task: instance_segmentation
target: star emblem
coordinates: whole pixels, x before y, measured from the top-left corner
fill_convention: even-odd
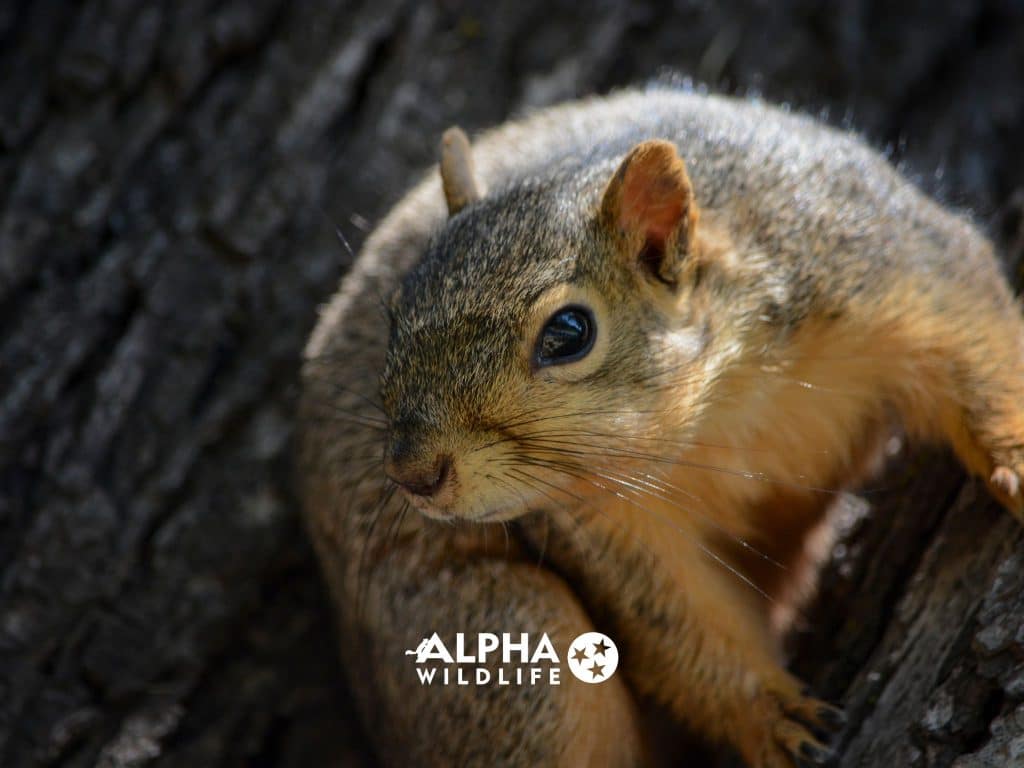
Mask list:
[[[619,653],[614,640],[608,636],[598,631],[588,631],[578,636],[565,646],[565,657],[570,673],[578,680],[586,684],[601,684],[615,675],[620,660]]]

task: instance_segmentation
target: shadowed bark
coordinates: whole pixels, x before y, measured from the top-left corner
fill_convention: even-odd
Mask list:
[[[842,3],[597,3],[581,13],[578,3],[225,0],[98,1],[6,0],[0,9],[0,766],[334,766],[370,764],[334,654],[329,613],[293,499],[289,454],[299,355],[317,312],[352,259],[334,229],[354,248],[433,156],[440,133],[452,122],[477,130],[530,107],[648,79],[670,69],[723,91],[760,93],[862,131],[927,189],[988,225],[1015,275],[1024,253],[1024,7],[1009,1],[887,4],[858,0]],[[826,592],[795,642],[795,668],[821,692],[849,708],[843,766],[1007,766],[1024,764],[1024,533],[943,455],[911,450],[863,497],[843,502],[844,539],[825,575]]]

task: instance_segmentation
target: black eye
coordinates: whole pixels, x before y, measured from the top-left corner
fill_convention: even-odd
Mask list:
[[[560,309],[552,315],[539,334],[536,344],[535,354],[537,364],[542,367],[567,363],[581,359],[589,353],[593,346],[596,334],[596,326],[592,312],[586,308],[575,304]]]

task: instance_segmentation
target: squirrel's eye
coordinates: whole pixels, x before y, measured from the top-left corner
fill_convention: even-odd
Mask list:
[[[593,346],[596,333],[596,326],[592,312],[586,308],[575,304],[560,309],[552,315],[541,331],[536,343],[536,361],[539,366],[557,365],[571,362],[581,359],[589,353]]]

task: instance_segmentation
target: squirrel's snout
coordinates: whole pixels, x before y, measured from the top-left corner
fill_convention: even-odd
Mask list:
[[[410,454],[399,445],[393,447],[385,461],[385,472],[389,478],[413,495],[426,498],[436,497],[448,483],[452,474],[452,458],[446,454],[438,454],[432,462],[425,462]]]

